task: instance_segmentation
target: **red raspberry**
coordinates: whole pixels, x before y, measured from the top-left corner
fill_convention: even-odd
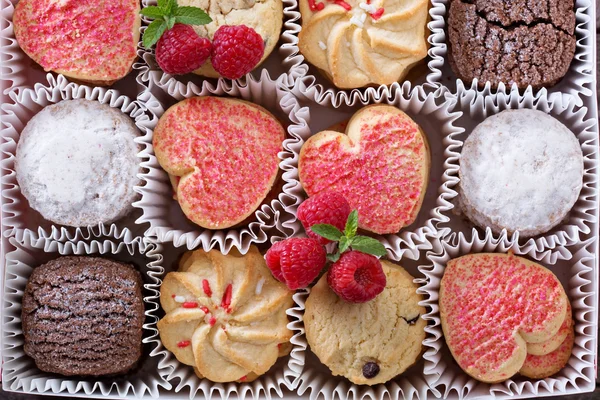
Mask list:
[[[339,260],[331,266],[327,278],[330,287],[339,297],[348,302],[355,303],[363,303],[373,299],[384,290],[386,283],[386,277],[383,271],[381,263],[376,257],[356,251],[350,251],[342,254]]]
[[[175,24],[172,29],[166,31],[157,42],[156,49],[156,60],[161,69],[166,72],[172,74],[184,74],[189,73],[199,68],[209,57],[211,53],[211,44],[208,39],[199,37],[191,26],[183,24]]]
[[[297,217],[301,222],[308,236],[318,240],[321,244],[325,245],[331,242],[331,241],[322,237],[311,231],[311,227],[316,224],[329,224],[334,226],[343,232],[346,222],[351,211],[351,207],[345,198],[340,194],[336,192],[321,193],[311,197],[302,203],[298,208],[297,213]]]
[[[267,265],[272,272],[274,277],[287,285],[289,289],[294,290],[307,287],[319,274],[326,264],[326,252],[316,239],[304,238],[291,238],[276,243],[268,250],[265,257]]]
[[[237,79],[243,76],[252,70],[259,62],[262,58],[264,53],[264,42],[261,36],[253,29],[244,25],[232,26],[225,25],[218,28],[213,37],[213,48],[211,56],[211,61],[214,68],[221,76],[230,79]]]

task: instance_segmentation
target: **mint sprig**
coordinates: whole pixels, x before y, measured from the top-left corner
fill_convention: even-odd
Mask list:
[[[176,0],[158,0],[158,5],[143,8],[140,13],[150,19],[154,19],[146,29],[142,41],[145,48],[151,48],[160,38],[165,31],[172,28],[176,23],[180,23],[190,25],[204,25],[213,21],[206,12],[198,7],[186,6],[178,7]]]
[[[367,236],[356,235],[358,228],[358,214],[357,210],[353,210],[350,214],[348,218],[343,232],[334,226],[329,224],[317,224],[312,226],[311,229],[316,234],[334,242],[338,242],[338,250],[334,253],[327,255],[327,259],[332,262],[336,262],[342,254],[350,249],[379,257],[386,255],[386,248],[377,240]]]

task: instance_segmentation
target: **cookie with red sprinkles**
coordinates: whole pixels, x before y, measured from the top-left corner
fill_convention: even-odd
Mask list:
[[[176,186],[176,198],[187,218],[204,228],[213,229],[224,229],[240,224],[256,210],[271,191],[279,171],[279,157],[284,137],[284,129],[277,119],[265,109],[255,104],[236,99],[213,97],[195,97],[180,102],[168,109],[160,119],[154,131],[153,144],[155,154],[162,168],[172,177],[172,181]]]

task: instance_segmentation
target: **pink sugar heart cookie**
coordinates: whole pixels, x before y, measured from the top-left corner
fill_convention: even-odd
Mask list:
[[[187,217],[196,224],[209,229],[222,229],[234,226],[242,222],[256,210],[272,189],[279,171],[279,157],[284,137],[284,129],[276,118],[260,106],[240,100],[214,97],[195,97],[180,102],[168,109],[160,119],[154,132],[153,143],[155,154],[162,168],[169,174],[176,193],[175,197]]]
[[[47,71],[53,71],[75,79],[99,85],[109,85],[128,74],[137,56],[137,50],[140,34],[140,4],[138,0],[98,0],[93,2],[77,0],[20,0],[16,6],[13,17],[15,36],[19,45],[27,55]]]
[[[494,383],[508,379],[521,369],[526,359],[528,343],[543,343],[557,334],[567,315],[568,300],[562,285],[551,271],[529,260],[509,254],[483,253],[463,256],[448,262],[440,287],[439,300],[441,320],[446,342],[458,364],[467,374],[483,382]]]
[[[526,359],[522,367],[519,372],[520,374],[533,379],[542,379],[553,375],[559,372],[567,363],[572,353],[574,342],[574,328],[571,326],[566,337],[562,343],[557,349],[550,353],[545,355],[539,356],[528,354]]]
[[[556,335],[552,336],[549,340],[539,343],[527,343],[527,351],[528,355],[542,356],[550,353],[558,349],[567,337],[572,329],[573,323],[571,306],[567,302],[567,313],[565,319]]]
[[[359,223],[360,228],[379,234],[395,233],[414,222],[420,209],[426,190],[429,176],[430,158],[429,149],[425,135],[417,124],[401,110],[387,105],[374,105],[360,109],[348,123],[345,134],[331,130],[321,132],[309,138],[301,149],[299,161],[299,175],[302,186],[309,196],[328,191],[335,191],[344,195],[352,207],[358,210],[360,216]]]

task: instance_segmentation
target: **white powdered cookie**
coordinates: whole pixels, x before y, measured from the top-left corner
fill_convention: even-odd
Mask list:
[[[504,111],[488,118],[476,127],[464,143],[460,161],[459,203],[465,215],[480,228],[490,227],[496,234],[505,228],[510,234],[518,230],[521,236],[534,236],[548,231],[561,222],[569,212],[577,200],[583,184],[583,157],[580,145],[574,134],[559,121],[541,111],[522,109]]]
[[[140,133],[129,117],[118,110],[94,101],[82,100],[68,100],[46,107],[32,118],[23,130],[17,147],[15,165],[17,180],[23,194],[32,208],[36,210],[46,219],[58,224],[79,227],[111,222],[126,215],[131,209],[136,196],[134,188],[140,181],[137,175],[139,171],[138,147],[134,140]]]

